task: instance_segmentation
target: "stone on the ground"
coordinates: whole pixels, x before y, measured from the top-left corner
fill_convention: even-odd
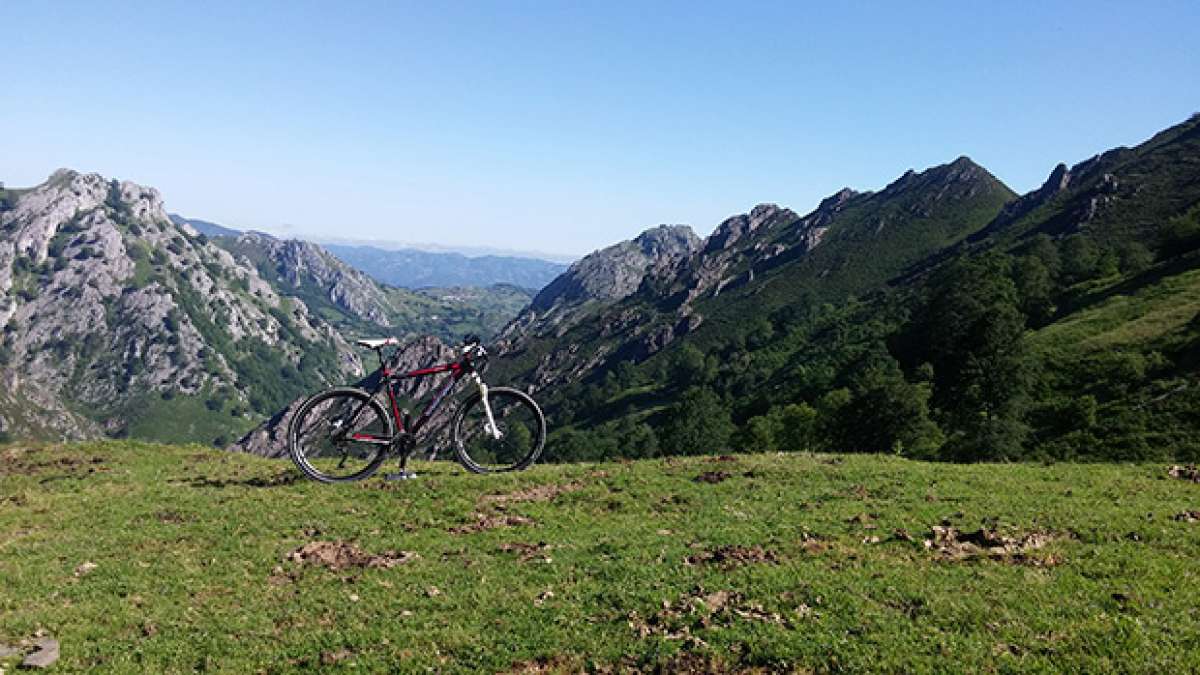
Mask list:
[[[46,637],[37,639],[34,643],[35,649],[36,650],[26,656],[20,666],[27,668],[46,668],[52,665],[59,659],[60,653],[60,647],[58,641],[52,638]]]

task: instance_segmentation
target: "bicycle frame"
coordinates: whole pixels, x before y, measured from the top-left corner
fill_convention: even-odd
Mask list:
[[[468,372],[474,373],[473,369],[460,362],[453,362],[401,373],[390,370],[381,363],[379,383],[371,394],[371,400],[375,399],[381,389],[386,389],[390,406],[389,412],[396,424],[396,431],[393,437],[386,437],[370,434],[352,433],[350,438],[359,442],[384,445],[390,445],[396,437],[406,434],[415,435],[424,427],[450,392]],[[407,416],[401,413],[395,386],[402,380],[419,378],[448,372],[452,375],[441,387],[428,402],[416,421],[409,424]],[[364,403],[351,417],[351,425],[361,411],[368,404]]]

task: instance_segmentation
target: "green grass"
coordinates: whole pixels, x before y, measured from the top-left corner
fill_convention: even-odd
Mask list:
[[[196,395],[177,395],[167,401],[155,393],[141,398],[129,406],[137,413],[132,415],[128,430],[129,436],[142,440],[173,443],[189,442],[195,439],[203,439],[212,442],[221,437],[226,445],[242,436],[254,426],[256,422],[240,417],[231,417],[227,404],[216,410],[208,409],[205,401],[213,395],[205,393]]]
[[[876,456],[765,455],[588,465],[539,466],[515,476],[473,476],[450,464],[418,464],[418,481],[331,487],[295,479],[289,464],[188,447],[116,442],[67,446],[6,446],[0,453],[0,642],[13,643],[42,629],[63,643],[62,670],[272,672],[310,670],[327,661],[347,671],[503,671],[532,660],[559,670],[684,668],[912,672],[951,671],[1183,672],[1200,668],[1200,588],[1194,563],[1200,552],[1200,524],[1174,520],[1179,512],[1200,508],[1200,485],[1167,478],[1162,465],[943,465]],[[941,560],[921,542],[943,519],[968,532],[987,526],[1006,532],[1050,531],[1061,538],[1019,560]],[[392,568],[332,570],[288,561],[289,553],[308,542],[351,540],[368,552],[412,551],[420,558]],[[726,566],[685,561],[724,545],[761,548],[768,561]],[[487,495],[514,493],[535,486],[575,487],[545,501],[488,502]],[[450,530],[476,522],[474,513],[533,522],[464,534]],[[696,482],[706,471],[729,474],[721,483]],[[532,546],[526,561],[504,545]],[[77,575],[84,562],[98,567]]]
[[[1089,352],[1126,347],[1143,349],[1160,341],[1167,335],[1188,329],[1190,323],[1200,312],[1200,270],[1193,270],[1165,278],[1156,284],[1141,288],[1131,293],[1121,293],[1116,288],[1111,296],[1030,335],[1036,349],[1053,345],[1066,346],[1076,351]]]

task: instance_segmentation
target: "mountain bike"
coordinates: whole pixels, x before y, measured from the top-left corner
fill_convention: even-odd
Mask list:
[[[377,381],[372,392],[359,387],[334,387],[311,396],[298,408],[288,428],[288,453],[299,469],[310,478],[324,483],[351,482],[365,479],[374,474],[390,455],[400,457],[401,478],[415,477],[406,471],[407,459],[417,445],[418,437],[447,397],[464,380],[470,381],[478,390],[465,399],[452,418],[451,435],[457,460],[468,470],[478,474],[524,470],[536,462],[545,444],[546,424],[542,411],[531,397],[518,389],[488,386],[479,374],[489,356],[476,335],[464,339],[459,360],[406,372],[392,371],[383,350],[394,346],[393,358],[402,343],[395,338],[357,340],[357,345],[375,351],[381,365],[367,381]],[[401,406],[400,382],[435,375],[448,375],[444,384],[434,390],[415,422]]]

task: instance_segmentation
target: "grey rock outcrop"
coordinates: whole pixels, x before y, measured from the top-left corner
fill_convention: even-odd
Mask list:
[[[312,292],[323,294],[325,300],[347,313],[360,319],[386,328],[391,326],[391,316],[397,311],[379,285],[363,273],[348,266],[319,245],[295,239],[283,240],[258,232],[246,232],[229,243],[221,242],[247,265],[253,265],[257,260],[259,273],[294,295]]]
[[[258,344],[296,365],[305,354],[290,336],[298,335],[335,353],[336,370],[349,374],[361,371],[356,354],[328,325],[309,316],[304,303],[283,300],[250,266],[238,262],[226,251],[204,241],[188,226],[170,222],[158,191],[129,182],[108,181],[99,175],[60,170],[0,213],[0,376],[0,417],[13,435],[77,438],[120,432],[140,406],[134,403],[142,398],[220,390],[246,401],[228,346]]]
[[[645,231],[637,237],[594,252],[578,261],[541,291],[526,309],[500,333],[504,340],[511,341],[522,335],[561,335],[585,314],[581,309],[608,305],[631,295],[639,288],[646,277],[660,275],[691,255],[699,248],[701,241],[689,227],[684,225],[661,225]]]

